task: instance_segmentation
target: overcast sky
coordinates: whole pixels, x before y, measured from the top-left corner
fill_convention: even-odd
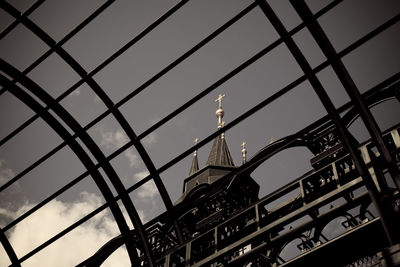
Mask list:
[[[280,38],[259,8],[255,8],[230,28],[135,97],[119,108],[137,135],[141,133],[274,41]],[[227,123],[301,76],[301,70],[285,45],[279,46],[142,140],[143,144],[156,167],[160,167],[193,145],[194,138],[203,139],[217,129],[215,98],[221,93],[227,94],[223,101],[224,119]],[[251,0],[193,0],[93,77],[115,104],[250,4]],[[114,3],[104,12],[62,46],[88,73],[96,67],[174,5],[178,1],[166,0],[121,0]],[[308,82],[303,82],[292,91],[227,132],[226,139],[236,165],[241,163],[241,142],[246,141],[249,158],[268,144],[272,138],[276,140],[298,131],[327,114]],[[90,176],[81,182],[6,233],[18,256],[22,256],[102,204],[104,200]],[[0,194],[0,222],[2,227],[85,171],[85,168],[69,147],[65,147]],[[338,52],[400,12],[400,2],[396,0],[349,0],[343,2],[318,20]],[[400,24],[398,23],[342,59],[360,91],[365,91],[399,71]],[[79,262],[93,253],[105,242],[118,234],[118,229],[109,211],[104,211],[54,244],[26,261],[26,266],[37,266],[45,261],[50,266],[62,263],[68,266]],[[23,131],[0,147],[0,186],[12,178],[63,141],[42,119],[37,119]],[[55,41],[59,41],[84,19],[97,9],[104,1],[77,1],[47,0],[30,15],[30,19],[49,34]],[[276,155],[254,172],[253,176],[261,185],[260,197],[284,185],[312,168],[309,163],[312,154],[304,148],[296,148]],[[0,41],[0,57],[22,71],[49,48],[23,25],[19,25]],[[53,54],[27,75],[55,98],[81,79],[57,54]],[[87,84],[83,84],[59,103],[82,125],[86,125],[105,111],[106,107]],[[106,156],[130,141],[116,119],[109,115],[87,131]],[[4,137],[35,114],[8,91],[0,95],[0,139]],[[136,150],[131,147],[110,162],[127,188],[149,174]],[[130,194],[144,223],[165,210],[154,183],[150,181]],[[173,202],[182,194],[183,179],[188,175],[191,160],[191,155],[160,174]],[[330,67],[316,74],[337,107],[347,102],[349,98]],[[294,39],[314,68],[326,59],[306,29],[294,35]],[[289,31],[302,22],[288,1],[275,0],[269,2]],[[398,122],[400,111],[398,103],[392,101],[373,111],[383,130]],[[111,266],[126,266],[128,259],[123,247],[108,261]],[[356,122],[351,130],[361,142],[368,138],[360,123]],[[14,19],[0,9],[0,30],[5,29]],[[207,159],[211,143],[199,149],[199,163],[202,168]],[[315,12],[331,1],[309,0],[310,9]],[[35,1],[8,1],[22,12]],[[8,264],[8,259],[1,247],[0,252],[0,265]],[[74,253],[64,255],[61,261],[59,251],[70,251]]]

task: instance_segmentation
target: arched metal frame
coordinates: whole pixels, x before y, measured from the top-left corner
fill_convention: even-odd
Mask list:
[[[361,95],[341,61],[343,57],[400,21],[400,14],[398,14],[343,50],[336,52],[319,25],[316,19],[332,9],[342,1],[335,0],[313,15],[303,1],[290,1],[301,18],[304,22],[288,32],[265,0],[256,0],[200,42],[118,102],[114,103],[101,87],[96,83],[92,77],[112,62],[186,4],[190,0],[183,0],[179,2],[89,73],[70,55],[61,47],[69,40],[115,2],[108,0],[57,43],[48,34],[29,19],[29,15],[39,7],[46,0],[38,0],[22,14],[7,1],[0,1],[0,8],[16,19],[7,28],[0,33],[0,39],[8,35],[17,25],[22,24],[49,46],[49,50],[44,53],[26,69],[22,73],[3,60],[0,61],[0,70],[13,80],[0,75],[0,96],[7,90],[37,113],[0,141],[0,146],[6,143],[37,119],[42,118],[63,138],[63,142],[5,184],[0,187],[0,193],[66,146],[70,147],[86,168],[85,172],[2,229],[0,233],[0,240],[13,265],[18,266],[24,261],[106,208],[110,208],[120,229],[123,242],[126,246],[132,264],[139,262],[134,242],[135,237],[140,241],[148,265],[153,266],[151,251],[147,243],[144,227],[128,194],[147,182],[153,180],[160,194],[166,208],[165,216],[173,223],[178,242],[183,242],[174,213],[179,209],[185,208],[185,204],[174,206],[160,178],[160,174],[196,150],[209,142],[221,133],[230,129],[288,92],[308,79],[329,114],[297,134],[273,144],[283,149],[306,141],[297,139],[310,129],[329,123],[334,125],[339,132],[342,140],[352,157],[370,192],[371,198],[380,211],[379,194],[373,184],[367,169],[351,140],[351,136],[346,127],[346,120],[359,114],[363,120],[374,142],[384,157],[385,165],[390,172],[398,188],[400,187],[399,171],[382,139],[382,134],[368,108],[376,102],[364,104],[368,97],[390,85],[397,88],[400,77],[400,72],[370,90],[366,94]],[[205,96],[281,44],[286,44],[298,64],[304,72],[302,76],[238,117],[224,127],[182,153],[157,169],[140,141]],[[281,37],[260,51],[149,128],[137,136],[119,109],[120,107],[196,52],[255,8],[260,8]],[[18,258],[4,233],[52,200],[88,176],[92,176],[107,203],[101,206],[80,220],[27,254]],[[55,99],[26,76],[52,54],[56,53],[80,76],[80,80]],[[108,108],[105,112],[83,127],[58,103],[85,82],[86,82]],[[89,129],[109,114],[113,115],[129,138],[129,142],[110,155],[106,157],[87,133]],[[125,188],[109,161],[122,153],[131,146],[135,147],[149,171],[149,175],[129,188]],[[315,74],[331,65],[353,102],[336,109]],[[325,55],[328,59],[313,69],[293,40],[292,35],[307,27]],[[270,156],[268,147],[257,155],[251,163],[243,165],[226,177],[226,179],[242,172],[249,172]],[[129,229],[117,202],[120,198],[135,228],[133,232]],[[99,171],[102,167],[118,193],[117,197],[113,196],[110,189]],[[96,159],[98,163],[93,162],[75,138],[80,138]],[[62,124],[48,111],[53,110],[73,131],[73,135],[69,134]],[[46,106],[44,107],[24,91],[28,90],[41,100]],[[351,108],[350,115],[340,118],[339,114]],[[393,235],[390,229],[385,228],[390,243]],[[387,214],[381,210],[381,220],[385,222]],[[270,149],[276,153],[276,147]],[[17,82],[25,88],[17,86]]]

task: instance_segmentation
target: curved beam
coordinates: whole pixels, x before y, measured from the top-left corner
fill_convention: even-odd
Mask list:
[[[256,153],[252,158],[248,160],[252,166],[249,173],[253,171],[261,164],[267,160],[271,157],[284,150],[289,148],[298,147],[302,146],[307,147],[307,142],[305,138],[301,134],[297,133],[298,134],[287,136],[278,140],[273,143],[266,146]],[[380,91],[366,98],[366,105],[371,108],[372,107],[380,104],[388,100],[395,99],[397,92],[397,83],[395,86],[391,86],[390,88]],[[360,115],[354,107],[348,111],[342,118],[343,122],[348,128],[354,120]]]
[[[87,83],[97,95],[101,99],[108,109],[112,110],[112,113],[136,148],[152,177],[155,184],[166,207],[167,211],[173,214],[173,205],[169,195],[156,169],[154,164],[143,146],[119,109],[114,108],[114,104],[110,98],[91,76],[89,77],[87,73],[79,63],[68,53],[61,47],[57,45],[55,41],[45,32],[28,18],[19,16],[17,10],[7,3],[5,1],[1,7],[11,15],[18,19],[20,18],[22,23],[43,41],[53,49],[82,79],[86,79]],[[122,197],[122,201],[123,201],[134,225],[139,228],[143,228],[140,218],[129,197],[128,198]],[[114,182],[118,184],[115,189],[121,188],[122,192],[119,192],[123,197],[125,189],[122,183],[117,178]],[[175,220],[174,219],[175,230],[180,242],[182,242],[180,230]],[[151,263],[151,251],[147,248],[148,245],[143,244],[147,255],[147,260]],[[140,237],[143,231],[139,231],[139,237],[143,242],[147,242],[143,234],[143,238]],[[112,177],[117,177],[116,173],[108,177],[113,182]],[[103,155],[99,162],[105,160],[105,156]],[[111,172],[113,172],[111,165],[108,163]],[[189,0],[184,0],[180,5],[181,5]],[[53,101],[54,105],[58,102]],[[138,224],[134,222],[138,220]],[[101,153],[100,149],[97,150]]]
[[[365,105],[369,108],[371,108],[380,104],[386,101],[394,99],[397,99],[397,94],[400,87],[400,81],[387,89],[378,92],[371,96],[364,98],[365,102]],[[342,119],[346,125],[346,127],[350,127],[351,125],[360,115],[358,111],[355,107],[353,107],[344,115],[343,115]]]
[[[129,228],[118,205],[115,200],[110,189],[93,162],[76,140],[72,138],[68,131],[47,111],[33,98],[16,85],[2,75],[0,77],[0,83],[12,89],[10,92],[38,114],[41,116],[41,117],[60,137],[66,141],[71,149],[77,156],[90,173],[105,199],[108,203],[120,230],[126,239],[127,243],[127,247],[131,247],[130,255],[132,262],[138,258],[135,247],[133,242],[129,240]],[[5,73],[11,77],[15,77],[17,70],[7,63],[0,59],[0,69]],[[26,77],[18,77],[21,84],[27,88],[32,87],[40,88]]]
[[[124,244],[124,242],[123,238],[120,234],[119,236],[115,237],[102,246],[96,253],[75,267],[101,266],[108,257]]]
[[[3,30],[0,34],[0,40],[2,39],[17,26],[21,21],[22,17],[27,17],[39,7],[45,0],[38,0],[28,8],[20,17],[21,18],[17,18]],[[4,91],[6,90],[0,90],[0,96]]]
[[[337,76],[353,103],[355,108],[359,111],[360,116],[372,139],[383,158],[384,163],[388,169],[395,183],[398,190],[400,190],[400,172],[391,154],[382,137],[382,132],[371,112],[365,104],[356,85],[335,49],[325,33],[319,23],[314,17],[310,9],[303,0],[295,0],[297,1],[290,0],[292,5],[306,25],[311,34],[332,67]]]
[[[395,228],[388,223],[391,219],[393,212],[384,209],[381,204],[381,197],[380,193],[377,189],[367,167],[364,162],[356,147],[352,142],[353,138],[351,134],[345,127],[337,110],[317,77],[314,73],[310,65],[302,52],[287,31],[283,24],[269,5],[265,0],[254,0],[259,4],[260,8],[282,38],[298,64],[306,76],[332,120],[342,141],[343,146],[345,147],[351,156],[358,172],[362,178],[380,215],[380,219],[386,234],[387,239],[391,245],[395,243],[394,238],[398,238]],[[328,62],[333,64],[333,62],[328,57]],[[331,45],[328,40],[326,45]],[[296,2],[292,1],[292,5]],[[331,59],[335,61],[337,59]]]

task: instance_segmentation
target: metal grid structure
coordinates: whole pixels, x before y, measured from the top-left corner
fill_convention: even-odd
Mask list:
[[[117,59],[124,56],[124,52],[133,46],[182,8],[189,0],[180,1],[141,32],[89,72],[72,56],[62,47],[96,18],[106,12],[115,1],[108,0],[60,40],[56,41],[29,18],[46,1],[38,0],[32,6],[22,13],[12,5],[11,1],[0,1],[0,8],[14,18],[12,23],[2,30],[0,39],[5,38],[21,23],[50,48],[22,72],[2,59],[0,81],[2,87],[0,95],[8,91],[36,113],[0,141],[1,147],[39,118],[43,119],[64,141],[0,187],[0,192],[5,190],[68,145],[85,167],[86,171],[52,194],[1,229],[0,240],[13,266],[20,266],[25,261],[67,234],[74,229],[106,209],[112,212],[121,234],[120,243],[125,244],[132,266],[144,264],[155,267],[156,263],[149,241],[149,223],[144,225],[129,194],[151,180],[155,183],[166,209],[160,218],[171,223],[179,246],[185,242],[179,224],[177,215],[185,209],[185,205],[174,205],[160,177],[162,173],[224,132],[239,124],[307,80],[311,85],[328,114],[310,126],[294,135],[280,140],[274,147],[270,146],[228,175],[226,179],[253,169],[268,158],[269,153],[280,151],[299,141],[302,145],[310,148],[315,140],[300,139],[316,129],[334,129],[345,150],[349,153],[363,184],[367,187],[369,195],[378,211],[389,246],[398,243],[399,234],[392,222],[392,211],[387,209],[382,199],[383,192],[378,190],[352,136],[347,128],[347,124],[355,117],[360,116],[370,135],[372,143],[380,154],[380,169],[388,171],[398,190],[400,186],[400,176],[398,168],[398,152],[394,152],[388,144],[370,111],[370,107],[387,99],[399,97],[399,72],[378,84],[365,93],[361,94],[341,59],[399,22],[400,14],[396,15],[344,49],[337,52],[318,23],[318,18],[336,8],[342,1],[333,1],[314,14],[304,1],[289,1],[303,22],[288,32],[266,0],[256,0],[212,33],[115,104],[104,90],[93,78],[98,73]],[[286,45],[304,74],[232,121],[160,167],[156,167],[142,143],[144,138],[180,114],[227,81],[282,44]],[[121,107],[192,55],[254,9],[260,9],[279,35],[279,38],[218,80],[172,112],[138,135],[121,112]],[[7,232],[47,204],[91,175],[106,203],[82,218],[25,255],[18,257],[7,237]],[[80,77],[78,81],[55,99],[27,75],[54,53],[63,59]],[[66,97],[86,82],[108,109],[84,127],[59,103]],[[104,154],[88,133],[89,129],[109,115],[113,115],[129,138],[127,143],[108,156]],[[125,151],[133,145],[149,171],[147,176],[129,188],[125,187],[110,161]],[[336,109],[326,91],[315,74],[328,67],[332,68],[352,101]],[[293,39],[293,35],[306,27],[327,59],[313,69]],[[135,230],[130,229],[117,201],[122,201]],[[115,197],[100,170],[104,171],[117,193]],[[300,185],[296,181],[281,190],[286,193],[287,188]]]

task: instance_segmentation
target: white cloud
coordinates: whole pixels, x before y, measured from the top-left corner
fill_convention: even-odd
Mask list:
[[[93,102],[97,104],[101,102],[102,101],[98,95],[96,94],[93,99]]]
[[[158,190],[156,186],[155,185],[153,180],[150,180],[138,188],[137,195],[141,198],[151,199],[155,197],[158,192]],[[135,181],[139,181],[149,175],[149,172],[146,170],[135,174],[134,177],[137,180]]]
[[[153,180],[151,179],[142,185],[134,191],[133,198],[134,203],[137,209],[142,222],[147,222],[160,212],[160,201],[161,201],[160,197],[159,192]],[[148,170],[144,170],[134,174],[133,179],[137,182],[148,176],[149,174]]]
[[[14,177],[15,177],[15,174],[13,170],[7,167],[5,160],[0,160],[0,185],[2,185],[4,184]]]
[[[119,129],[115,131],[109,131],[105,132],[101,131],[101,143],[100,145],[105,147],[109,149],[115,149],[120,147],[127,143],[129,140],[127,136],[123,130]]]
[[[139,172],[134,175],[135,180],[138,181],[139,181],[149,175],[149,172],[146,170]]]
[[[16,213],[12,211],[2,208],[0,208],[0,216],[3,216],[10,219],[15,219],[16,217]]]
[[[80,199],[74,202],[65,202],[57,200],[52,201],[24,220],[7,233],[10,241],[18,256],[22,256],[44,242],[101,205],[101,198],[93,194],[86,193],[82,193]],[[68,234],[24,262],[24,266],[72,266],[77,264],[95,253],[100,247],[111,239],[119,234],[117,226],[107,211],[104,211],[78,227]],[[120,248],[103,266],[130,266],[125,248]],[[7,214],[12,216],[20,215],[30,208],[32,204],[23,205],[15,214]],[[10,263],[8,259],[4,254],[0,254],[0,266],[6,266]],[[8,211],[0,211],[6,214]]]
[[[79,96],[81,93],[80,88],[78,88],[76,89],[69,94],[68,97],[70,97]]]
[[[127,135],[122,129],[118,129],[114,131],[104,131],[101,127],[97,128],[101,135],[100,147],[101,146],[109,150],[113,150],[117,149],[121,147],[130,141]],[[139,168],[141,161],[138,154],[133,148],[129,148],[124,151],[123,155],[127,158],[131,167]],[[147,147],[156,143],[158,139],[158,135],[154,132],[142,139],[143,145]]]
[[[125,157],[128,159],[130,167],[139,167],[140,163],[139,165],[140,161],[137,159],[139,159],[138,154],[137,155],[131,147],[124,152]]]
[[[8,224],[11,220],[15,218],[15,212],[17,205],[23,204],[24,196],[20,196],[21,190],[20,183],[17,181],[12,184],[12,185],[8,187],[3,191],[1,192],[0,201],[0,227],[3,227]],[[0,159],[0,187],[15,177],[15,173],[12,169],[8,167],[6,161]]]
[[[101,141],[100,145],[108,149],[110,149],[114,150],[119,148],[126,144],[129,140],[128,136],[125,133],[122,129],[119,129],[115,131],[109,131],[105,132],[101,131]],[[130,167],[135,167],[137,168],[140,164],[139,157],[137,153],[132,149],[134,148],[130,148],[126,150],[125,149],[124,156],[128,159]]]
[[[137,193],[140,198],[151,199],[153,199],[156,195],[158,192],[158,190],[152,180],[150,180],[144,184],[138,189],[138,193]]]
[[[158,135],[154,132],[151,133],[144,138],[142,139],[142,143],[146,146],[148,146],[156,143],[158,139]]]

